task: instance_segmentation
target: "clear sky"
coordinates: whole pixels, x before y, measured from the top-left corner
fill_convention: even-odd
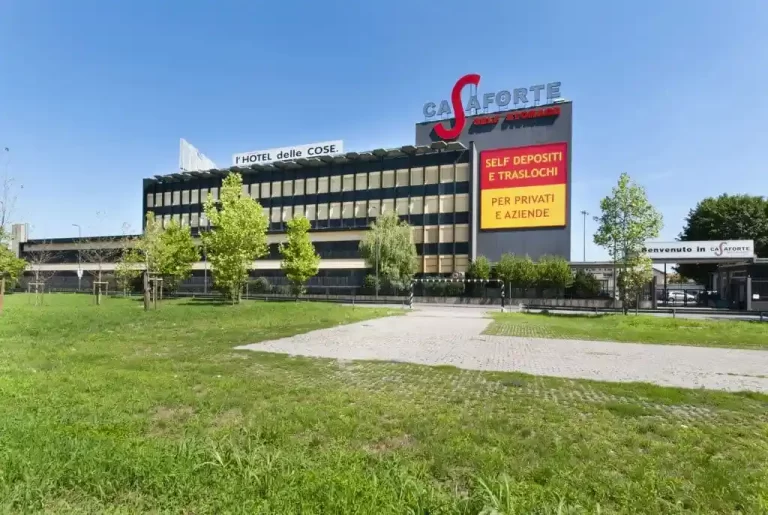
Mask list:
[[[15,219],[30,222],[33,238],[76,236],[75,222],[82,225],[84,234],[119,234],[124,223],[140,229],[142,178],[177,171],[179,137],[186,138],[221,166],[228,166],[234,152],[342,138],[348,151],[411,144],[424,101],[447,98],[456,78],[470,72],[482,74],[481,92],[561,80],[563,96],[574,101],[572,231],[574,260],[582,257],[581,209],[597,214],[599,202],[624,170],[644,186],[666,220],[662,238],[675,239],[689,209],[704,197],[724,193],[768,194],[768,169],[764,153],[768,144],[768,3],[764,0],[708,1],[580,2],[547,0],[542,2],[467,2],[461,1],[315,2],[200,1],[6,0],[0,3],[0,153],[0,172],[7,170],[23,184]],[[606,255],[588,241],[586,259],[601,259]],[[588,240],[595,225],[588,220]]]

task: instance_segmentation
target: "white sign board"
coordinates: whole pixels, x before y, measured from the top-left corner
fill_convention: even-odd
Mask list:
[[[283,161],[304,158],[313,158],[343,153],[343,140],[336,140],[302,145],[261,150],[236,154],[233,155],[233,165],[238,166],[248,166],[254,164],[265,164],[278,161]]]
[[[699,258],[715,260],[720,259],[750,258],[754,257],[754,240],[716,240],[712,241],[699,241],[645,242],[643,250],[651,259],[692,259]]]

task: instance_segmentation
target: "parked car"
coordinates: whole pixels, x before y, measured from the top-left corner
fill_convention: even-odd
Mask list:
[[[667,301],[671,303],[696,303],[696,296],[692,294],[681,291],[669,291],[667,295]]]

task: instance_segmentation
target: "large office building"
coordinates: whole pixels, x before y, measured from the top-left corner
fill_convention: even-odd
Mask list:
[[[380,148],[354,152],[333,152],[334,146],[301,147],[303,151],[280,149],[235,155],[232,167],[197,171],[185,171],[144,179],[141,194],[142,218],[150,211],[165,224],[173,220],[190,227],[195,236],[209,228],[202,206],[209,194],[217,200],[224,176],[235,171],[243,176],[243,193],[259,202],[269,220],[269,254],[253,262],[253,275],[280,276],[278,246],[285,238],[286,222],[299,214],[308,218],[312,226],[311,237],[321,258],[317,284],[361,285],[369,266],[360,256],[358,245],[371,222],[380,214],[394,212],[410,224],[418,255],[418,274],[451,276],[465,272],[470,261],[481,254],[495,262],[504,252],[529,255],[535,259],[545,254],[570,258],[570,211],[572,104],[559,98],[559,82],[478,95],[479,76],[469,75],[458,80],[451,97],[453,110],[447,100],[424,104],[424,121],[416,123],[413,143],[396,148]],[[61,257],[52,266],[69,273],[92,265],[78,262],[84,242],[72,239],[26,241],[19,246],[23,254],[47,249]],[[464,104],[458,96],[468,85],[471,93]],[[201,262],[194,269],[198,276],[207,266]],[[99,245],[110,245],[114,238],[104,237]],[[501,110],[492,112],[493,103]]]

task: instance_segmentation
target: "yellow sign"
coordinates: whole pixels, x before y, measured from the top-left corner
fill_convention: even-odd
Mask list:
[[[541,227],[554,227],[566,225],[566,184],[549,185],[481,190],[481,210],[480,229],[507,229]]]

